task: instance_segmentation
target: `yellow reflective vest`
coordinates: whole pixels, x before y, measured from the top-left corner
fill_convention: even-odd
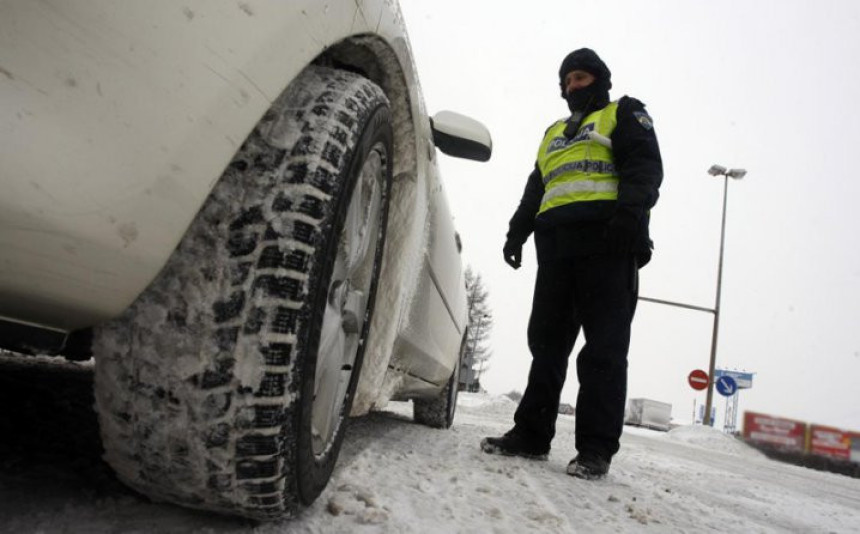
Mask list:
[[[612,149],[589,137],[589,132],[594,132],[606,138],[610,137],[617,124],[617,102],[612,102],[605,107],[586,116],[575,137],[569,139],[564,136],[565,120],[558,121],[548,129],[540,146],[537,158],[537,163],[543,178],[545,192],[538,213],[539,214],[556,207],[581,202],[600,200],[617,201],[619,180],[615,167]]]

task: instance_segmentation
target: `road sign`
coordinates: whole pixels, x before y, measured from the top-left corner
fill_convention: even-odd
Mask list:
[[[738,389],[738,385],[734,378],[730,376],[721,376],[716,379],[715,384],[717,391],[722,395],[726,397],[730,397],[736,393]]]
[[[709,378],[707,373],[704,370],[699,369],[692,371],[688,377],[688,382],[691,387],[696,390],[702,390],[707,388],[709,384]]]
[[[749,372],[719,369],[715,369],[715,379],[716,379],[722,376],[729,376],[735,379],[738,389],[750,389],[752,385],[754,374]]]

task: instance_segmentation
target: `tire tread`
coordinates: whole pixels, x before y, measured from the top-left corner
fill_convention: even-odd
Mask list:
[[[301,508],[295,464],[296,401],[303,373],[296,357],[303,351],[299,336],[312,317],[310,303],[318,256],[323,248],[340,186],[337,176],[350,158],[360,121],[388,101],[380,88],[358,75],[312,66],[282,95],[240,149],[159,277],[120,318],[96,330],[96,402],[107,459],[122,480],[147,495],[194,507],[269,520],[294,514]],[[304,132],[291,147],[280,147],[276,133],[286,122]],[[326,88],[314,98],[307,97],[320,84]],[[157,318],[164,309],[167,322]],[[189,374],[184,366],[200,368]]]

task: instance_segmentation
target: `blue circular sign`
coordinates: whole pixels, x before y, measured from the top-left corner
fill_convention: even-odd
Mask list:
[[[733,395],[737,392],[738,388],[737,382],[733,377],[729,376],[721,376],[716,379],[715,385],[718,393],[725,397],[729,397]]]

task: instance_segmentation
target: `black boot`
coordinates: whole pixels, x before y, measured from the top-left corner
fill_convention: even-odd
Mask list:
[[[481,448],[483,452],[490,454],[496,454],[508,456],[518,456],[530,459],[546,461],[550,450],[549,445],[539,444],[529,439],[515,428],[500,437],[490,437],[484,438],[481,442]]]
[[[567,473],[577,478],[588,480],[597,480],[605,478],[609,469],[610,463],[597,455],[585,454],[579,454],[570,462],[567,468]]]

